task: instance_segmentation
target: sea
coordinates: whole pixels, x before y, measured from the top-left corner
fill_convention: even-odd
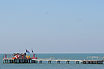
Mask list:
[[[0,54],[0,69],[104,69],[104,64],[75,64],[75,62],[70,62],[70,64],[65,64],[65,62],[61,62],[60,64],[56,64],[56,62],[54,62],[50,64],[46,63],[48,62],[44,62],[41,64],[3,64],[3,55],[5,54]],[[64,59],[79,60],[89,60],[87,59],[92,60],[103,60],[104,58],[104,53],[53,53],[55,54],[49,53],[51,54],[36,54],[39,59]],[[10,58],[10,53],[9,56]],[[32,54],[31,55],[32,57]]]

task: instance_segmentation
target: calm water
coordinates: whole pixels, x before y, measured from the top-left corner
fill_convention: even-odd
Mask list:
[[[74,62],[70,64],[55,64],[54,62],[51,64],[46,64],[46,62],[42,62],[45,64],[3,64],[2,61],[3,55],[4,54],[0,55],[0,69],[104,69],[104,64],[74,64]],[[94,59],[97,60],[95,59],[99,60],[102,59],[103,55],[104,57],[104,54],[38,54],[36,55],[40,58],[44,58],[59,59],[92,59],[90,60]],[[95,58],[90,57],[92,56]]]

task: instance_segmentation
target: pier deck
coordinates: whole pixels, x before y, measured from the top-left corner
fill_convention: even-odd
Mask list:
[[[71,64],[69,63],[74,62],[76,64],[103,64],[104,62],[103,60],[72,60],[68,59],[70,60],[66,59],[68,60],[62,59],[64,60],[60,59],[17,59],[5,58],[7,59],[3,59],[3,63],[5,64],[6,63],[10,64],[11,63],[33,63],[38,64],[36,63],[41,64],[44,62],[44,61],[49,64],[51,64],[53,62],[57,63],[58,64],[59,64],[64,61],[66,64]]]

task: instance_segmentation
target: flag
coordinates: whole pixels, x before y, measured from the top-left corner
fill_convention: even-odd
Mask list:
[[[26,48],[26,53],[31,53],[27,50]]]

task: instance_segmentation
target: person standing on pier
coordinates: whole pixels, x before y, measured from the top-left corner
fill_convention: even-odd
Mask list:
[[[30,54],[29,50],[26,49],[26,53],[29,53]]]
[[[32,49],[33,56],[32,59],[37,59],[37,57]]]

